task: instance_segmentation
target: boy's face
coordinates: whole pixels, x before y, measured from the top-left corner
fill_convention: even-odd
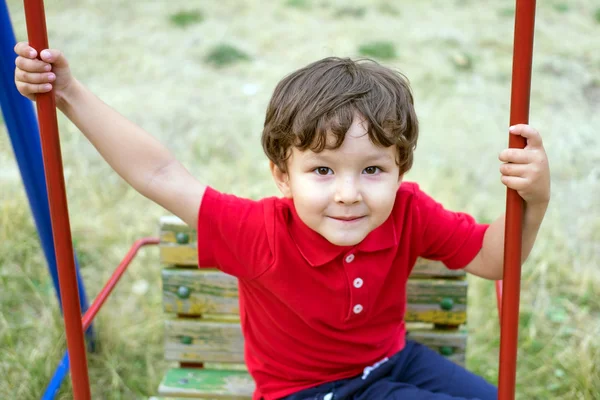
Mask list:
[[[271,164],[271,169],[276,182],[285,197],[292,198],[299,217],[306,225],[323,236],[331,243],[342,246],[352,246],[358,244],[373,230],[379,226],[389,217],[395,201],[396,193],[402,180],[396,160],[396,146],[384,148],[374,145],[370,140],[367,133],[367,127],[360,117],[356,116],[341,146],[334,150],[324,150],[318,154],[309,150],[301,151],[294,147],[287,164],[287,174]]]

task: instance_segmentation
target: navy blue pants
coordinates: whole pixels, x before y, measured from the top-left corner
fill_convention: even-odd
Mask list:
[[[408,340],[404,349],[392,356],[366,368],[362,374],[356,377],[327,383],[286,396],[283,400],[381,400],[385,399],[398,400],[457,400],[461,399],[480,400],[497,400],[497,388],[482,378],[468,371],[462,367],[448,360],[436,352],[416,342]]]

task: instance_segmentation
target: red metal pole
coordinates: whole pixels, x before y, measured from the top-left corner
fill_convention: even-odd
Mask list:
[[[500,280],[495,282],[495,286],[497,303],[498,315],[499,321],[501,324],[502,306],[502,286],[503,282],[504,281]]]
[[[523,201],[516,191],[507,189],[504,261],[503,288],[502,293],[500,354],[499,373],[499,400],[513,400],[515,396],[516,369],[518,334],[520,286],[521,273]],[[521,124],[527,124],[529,120],[529,108],[534,29],[536,0],[516,0],[516,7],[514,41],[510,119],[510,125]],[[526,144],[525,139],[519,136],[509,134],[509,148],[524,148]]]
[[[91,398],[84,339],[81,318],[81,313],[68,212],[56,113],[54,92],[43,94],[38,94],[36,99],[43,157],[54,243],[58,269],[59,285],[62,301],[67,343],[70,360],[74,400],[87,400]],[[48,43],[43,0],[24,0],[24,5],[29,43],[38,53],[38,58],[41,50],[48,48]]]

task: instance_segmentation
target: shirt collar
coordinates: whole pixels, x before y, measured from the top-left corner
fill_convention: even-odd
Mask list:
[[[384,223],[367,235],[365,239],[357,245],[353,246],[340,246],[333,244],[318,233],[310,228],[302,221],[298,215],[291,199],[285,199],[289,206],[290,213],[288,221],[288,226],[292,239],[305,260],[313,267],[317,267],[322,266],[332,261],[343,253],[353,249],[364,252],[374,252],[390,248],[398,244],[398,237],[394,223],[393,214],[388,217]]]

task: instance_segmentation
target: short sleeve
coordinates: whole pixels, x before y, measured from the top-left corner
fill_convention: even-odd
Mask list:
[[[233,195],[220,193],[208,186],[204,195],[200,206],[197,229],[198,262],[200,267],[216,267],[224,272],[239,278],[252,279],[268,269],[272,262],[272,247],[269,242],[269,230],[266,223],[266,214],[273,211],[274,205],[274,199],[265,199],[258,201],[240,198]]]
[[[421,257],[441,261],[450,269],[458,269],[466,267],[478,253],[482,247],[484,235],[489,225],[477,223],[473,217],[465,213],[449,211],[438,202],[420,190],[416,189],[415,193],[418,199],[420,223],[422,227],[421,234]]]

